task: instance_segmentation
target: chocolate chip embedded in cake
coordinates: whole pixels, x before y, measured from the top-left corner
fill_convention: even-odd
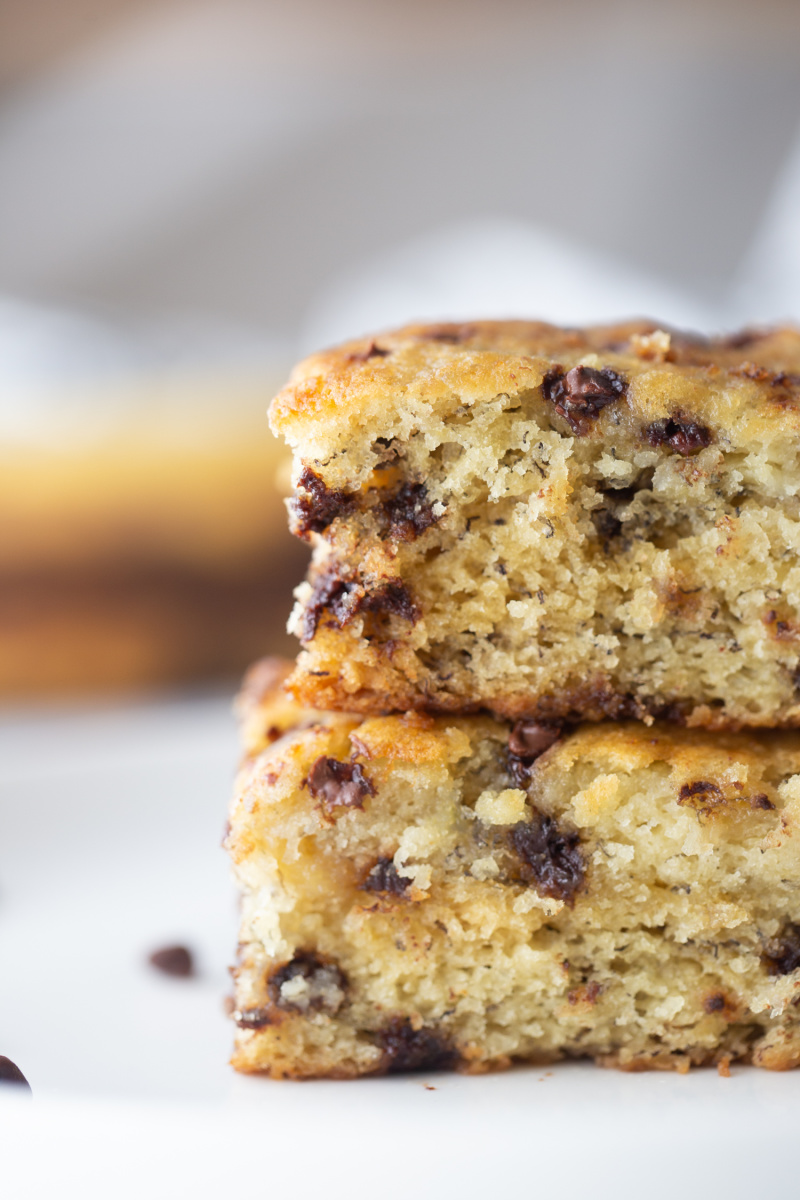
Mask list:
[[[295,453],[294,529],[313,543],[314,561],[291,622],[304,647],[290,685],[299,701],[348,711],[491,711],[508,719],[529,718],[544,725],[586,719],[665,718],[701,727],[800,726],[800,578],[792,565],[800,550],[800,330],[786,329],[724,339],[694,338],[643,322],[567,331],[534,322],[474,322],[460,325],[411,327],[315,356],[300,365],[271,408],[272,424]]]
[[[273,685],[247,713],[245,761],[232,805],[227,843],[242,892],[242,919],[234,1017],[237,1069],[283,1077],[344,1077],[405,1071],[476,1070],[580,1056],[628,1069],[667,1068],[741,1060],[780,1070],[800,1064],[800,827],[800,733],[727,734],[636,723],[585,725],[569,731],[525,720],[513,725],[484,716],[439,717],[418,713],[371,718],[296,709],[292,721],[275,671]],[[269,744],[263,735],[279,718],[290,731]]]

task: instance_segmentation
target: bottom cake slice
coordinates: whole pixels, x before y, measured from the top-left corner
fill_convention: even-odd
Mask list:
[[[236,1069],[282,1077],[344,1077],[405,1070],[454,1068],[475,1071],[582,1056],[627,1069],[677,1068],[739,1060],[778,1070],[800,1065],[800,733],[723,735],[637,724],[584,726],[568,732],[522,720],[513,726],[485,717],[435,718],[422,714],[369,718],[304,710],[287,699],[279,686],[288,669],[272,661],[252,671],[240,701],[246,748],[226,840],[243,896],[240,960],[235,973]]]

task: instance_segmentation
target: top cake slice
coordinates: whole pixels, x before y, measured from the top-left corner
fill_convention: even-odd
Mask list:
[[[296,493],[290,505],[293,530],[314,543],[314,559],[291,623],[305,646],[288,687],[305,704],[366,712],[389,710],[467,711],[483,707],[505,717],[533,716],[543,721],[660,716],[710,728],[800,724],[800,330],[754,331],[715,341],[673,333],[643,322],[577,331],[528,322],[478,322],[466,325],[411,327],[314,356],[302,363],[271,407],[272,426],[294,449]]]

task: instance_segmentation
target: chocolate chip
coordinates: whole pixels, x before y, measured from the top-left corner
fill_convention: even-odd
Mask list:
[[[341,629],[363,610],[381,615],[395,615],[412,622],[418,620],[419,612],[406,585],[398,578],[389,578],[370,590],[357,580],[340,577],[334,564],[316,579],[310,599],[306,604],[303,616],[302,640],[307,643],[314,638],[323,613],[329,611]]]
[[[174,945],[162,948],[151,953],[148,960],[151,966],[163,973],[173,977],[192,977],[195,973],[195,967],[191,951],[182,945]]]
[[[356,497],[343,490],[329,489],[320,477],[309,468],[305,468],[298,479],[298,486],[305,494],[296,495],[290,502],[291,529],[294,534],[307,540],[311,532],[321,533],[338,517],[351,513],[356,508]]]
[[[344,1001],[348,985],[346,977],[338,966],[313,951],[298,951],[291,961],[270,973],[267,983],[268,992],[272,1001],[277,1008],[294,1011],[323,1010],[333,1014],[338,1011]],[[286,987],[298,979],[302,985],[294,988]]]
[[[21,1085],[29,1091],[31,1091],[30,1085],[18,1066],[11,1060],[5,1056],[0,1055],[0,1085],[4,1084]]]
[[[573,905],[575,895],[582,886],[585,878],[585,865],[580,851],[578,833],[561,830],[553,818],[535,811],[531,822],[522,822],[513,827],[510,833],[511,845],[523,864],[523,879],[534,883],[538,893]]]
[[[751,797],[749,801],[750,807],[755,810],[771,811],[775,809],[775,805],[769,799],[766,794],[760,793]]]
[[[427,500],[427,489],[425,483],[415,483],[405,482],[394,494],[383,501],[379,508],[379,521],[385,536],[395,541],[412,542],[440,518],[434,515],[432,507]]]
[[[726,996],[722,993],[712,993],[705,997],[703,1001],[703,1005],[704,1011],[708,1014],[723,1011],[726,1006]]]
[[[684,457],[691,455],[711,444],[713,436],[710,430],[692,417],[677,411],[669,418],[663,419],[648,425],[645,431],[648,442],[654,446],[667,445],[674,451]]]
[[[366,610],[374,613],[395,615],[413,623],[419,618],[419,611],[413,601],[406,585],[399,579],[389,579],[371,591],[366,591],[356,606],[356,611]]]
[[[397,896],[402,895],[406,892],[412,880],[399,874],[392,859],[388,857],[380,857],[370,870],[361,886],[366,891]]]
[[[415,1031],[408,1018],[395,1017],[377,1034],[377,1040],[385,1056],[384,1068],[389,1074],[423,1071],[452,1070],[458,1062],[458,1055],[447,1038],[436,1031],[425,1027]]]
[[[619,399],[626,392],[627,384],[623,378],[609,368],[599,370],[585,366],[577,366],[565,374],[557,368],[546,375],[541,386],[545,399],[553,403],[557,413],[567,420],[573,432],[578,436],[585,435],[589,430],[591,421],[597,417],[603,408]]]
[[[707,813],[720,806],[725,804],[725,799],[721,790],[716,784],[710,781],[700,780],[690,783],[683,784],[680,789],[678,800],[678,804],[682,806],[688,806],[700,813]]]
[[[302,640],[306,643],[313,640],[323,613],[333,605],[341,601],[352,585],[338,575],[334,566],[317,576],[314,582],[311,596],[305,606],[303,614]]]
[[[307,783],[312,796],[320,801],[325,809],[329,812],[338,807],[362,808],[364,797],[375,795],[373,785],[365,774],[360,764],[351,762],[342,762],[329,757],[321,756],[314,763],[309,773]]]
[[[257,1030],[272,1024],[272,1016],[268,1008],[254,1008],[235,1011],[233,1015],[236,1025],[240,1028]]]
[[[607,555],[611,548],[611,544],[618,538],[622,531],[622,521],[606,508],[598,508],[591,513],[591,519],[603,546],[604,551]]]
[[[515,724],[509,737],[508,746],[511,753],[518,757],[532,761],[553,745],[558,739],[560,735],[560,727],[541,723],[531,719],[522,719]]]
[[[722,348],[739,349],[747,347],[762,340],[768,336],[771,331],[765,329],[755,328],[747,328],[734,334],[724,337],[719,341]]]
[[[525,789],[529,783],[532,763],[559,739],[561,731],[559,726],[538,722],[532,719],[522,719],[515,724],[509,737],[507,759],[507,769],[516,786]]]
[[[423,332],[424,339],[447,344],[460,344],[471,339],[477,335],[477,328],[472,324],[445,324],[436,326],[429,326]]]
[[[373,340],[364,351],[353,353],[348,356],[349,362],[363,362],[375,357],[383,358],[389,356],[392,352],[388,349],[380,346]]]
[[[782,930],[779,936],[770,942],[762,955],[762,960],[770,975],[784,975],[794,972],[800,965],[800,926],[789,922]]]

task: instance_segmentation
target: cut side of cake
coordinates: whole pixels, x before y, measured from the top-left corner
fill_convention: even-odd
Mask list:
[[[800,724],[800,331],[787,329],[709,340],[677,334],[643,322],[577,331],[524,322],[478,322],[466,325],[420,326],[356,342],[306,360],[272,404],[271,425],[295,451],[292,528],[313,543],[313,564],[291,622],[304,647],[289,686],[303,704],[364,713],[414,710],[461,713],[487,709],[502,717],[544,720],[662,719],[710,729]]]
[[[290,668],[272,661],[253,671],[239,701],[246,752],[230,814],[227,844],[242,893],[240,956],[235,975],[236,1068],[281,1077],[345,1077],[398,1071],[456,1069],[473,1072],[582,1056],[625,1069],[674,1068],[742,1061],[777,1070],[800,1064],[800,733],[711,733],[656,723],[589,724],[570,730],[528,719],[505,723],[486,716],[446,717],[418,713],[373,717],[309,710],[287,700],[281,685]]]

